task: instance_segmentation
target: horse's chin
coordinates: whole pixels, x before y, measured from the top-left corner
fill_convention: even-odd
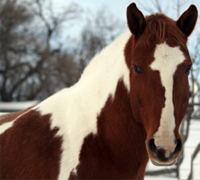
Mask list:
[[[164,162],[158,161],[152,158],[150,158],[150,159],[153,165],[154,164],[156,166],[171,166],[175,164],[176,163],[176,159],[174,160],[172,160],[168,162]]]

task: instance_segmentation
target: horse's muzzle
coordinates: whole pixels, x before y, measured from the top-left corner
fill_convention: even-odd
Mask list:
[[[151,151],[150,156],[151,159],[153,164],[158,165],[169,165],[167,166],[174,164],[176,162],[176,158],[177,158],[182,148],[182,143],[181,139],[178,138],[176,142],[176,145],[175,150],[168,155],[166,155],[166,152],[167,150],[159,146],[157,147],[154,142],[154,139],[150,139],[148,143],[149,149]],[[152,155],[154,156],[151,156]]]

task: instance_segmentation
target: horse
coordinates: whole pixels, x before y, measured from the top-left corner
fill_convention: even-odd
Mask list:
[[[192,63],[187,47],[187,39],[194,29],[198,14],[197,9],[193,4],[183,13],[176,22],[163,14],[155,14],[145,17],[133,2],[127,7],[127,24],[129,29],[94,57],[84,71],[79,81],[70,88],[66,88],[44,100],[36,105],[22,111],[1,115],[0,119],[1,167],[1,179],[57,179],[62,180],[67,179],[71,180],[82,179],[144,179],[145,170],[148,160],[158,166],[169,166],[175,163],[182,148],[182,141],[179,132],[179,126],[185,114],[188,105],[189,91],[188,75],[191,69]]]

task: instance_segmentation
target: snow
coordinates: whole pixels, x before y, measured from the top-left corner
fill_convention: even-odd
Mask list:
[[[192,122],[191,120],[189,135],[187,142],[185,144],[185,150],[184,155],[185,157],[181,166],[181,171],[180,176],[181,174],[181,179],[183,179],[189,175],[191,162],[191,156],[194,151],[194,150],[196,147],[200,142],[200,121],[194,120]],[[192,179],[196,180],[200,180],[200,151],[198,155],[195,159],[194,164],[194,171],[193,169],[194,176],[193,174],[194,178]]]
[[[192,155],[196,147],[200,142],[200,120],[191,120],[190,127],[189,136],[184,146],[184,159],[180,167],[180,180],[184,180],[188,178],[190,172],[191,158]],[[200,151],[193,162],[193,180],[200,180]],[[166,180],[177,180],[174,175],[174,177],[170,177],[170,173],[169,175],[157,176],[145,176],[145,180],[161,180],[159,179]],[[150,162],[149,162],[146,170],[150,171],[151,170],[156,170],[163,169],[163,167],[159,167],[155,166]],[[166,167],[167,169],[171,169],[172,167],[172,166],[170,167]],[[174,165],[173,167],[175,167]]]

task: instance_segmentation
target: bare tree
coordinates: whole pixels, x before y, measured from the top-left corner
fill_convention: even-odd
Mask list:
[[[73,3],[60,14],[54,14],[50,1],[47,1],[48,6],[44,7],[44,1],[36,0],[32,1],[27,4],[26,3],[22,4],[16,0],[8,0],[6,1],[1,1],[0,14],[1,23],[0,28],[1,33],[0,40],[1,45],[0,48],[0,99],[3,101],[22,100],[43,99],[52,94],[63,87],[68,86],[76,82],[79,76],[79,71],[77,63],[74,60],[74,56],[73,56],[60,46],[51,43],[55,38],[56,31],[58,31],[64,21],[66,22],[76,18],[80,10],[78,6]],[[59,73],[62,64],[62,71]],[[60,81],[57,80],[61,77]],[[59,61],[60,65],[57,65]]]
[[[67,46],[67,44],[72,42],[70,38],[66,39],[66,44],[64,48],[60,43],[55,43],[54,40],[58,39],[60,29],[62,29],[62,24],[68,22],[77,22],[77,17],[83,17],[79,14],[84,12],[77,4],[72,3],[62,11],[56,12],[52,9],[53,4],[49,1],[45,0],[27,0],[26,3],[21,4],[19,0],[3,0],[0,9],[2,15],[0,19],[4,24],[0,27],[4,34],[2,37],[8,37],[9,39],[1,39],[0,74],[0,98],[2,101],[25,100],[29,100],[36,99],[41,100],[49,96],[62,88],[70,86],[77,81],[82,71],[91,58],[123,31],[124,31],[126,27],[125,22],[124,24],[112,14],[109,11],[107,7],[103,7],[96,13],[85,13],[86,19],[86,23],[82,30],[81,37],[75,48]],[[8,25],[12,23],[20,22],[8,30]],[[27,17],[23,20],[20,16],[23,16]],[[71,30],[65,28],[65,31]],[[11,11],[8,7],[12,7]],[[17,12],[19,15],[19,21],[18,18]],[[5,15],[10,16],[9,18]]]
[[[20,26],[25,24],[33,18],[32,14],[28,12],[28,11],[25,7],[21,5],[17,5],[17,1],[15,0],[10,0],[6,1],[1,1],[0,8],[1,6],[0,13],[0,21],[1,19],[0,30],[1,34],[0,39],[0,59],[1,57],[0,66],[1,67],[0,71],[1,79],[0,77],[1,82],[0,91],[2,100],[8,100],[8,101],[12,100],[12,95],[15,90],[16,90],[17,86],[17,84],[21,84],[22,79],[26,79],[24,74],[22,78],[16,77],[16,74],[9,70],[13,70],[16,72],[20,72],[23,68],[28,66],[27,63],[23,62],[24,63],[19,63],[19,57],[15,59],[15,57],[13,60],[13,55],[14,57],[17,52],[21,55],[27,50],[25,46],[21,45],[22,39],[24,39],[23,34],[19,33],[22,32],[26,31],[26,28],[21,28]],[[12,83],[12,87],[8,85]],[[11,82],[12,77],[14,80]],[[11,77],[11,79],[8,78]]]
[[[161,0],[151,0],[147,2],[148,1],[142,1],[136,0],[136,1],[140,8],[144,10],[145,11],[150,14],[155,13],[163,13],[167,14],[170,4],[170,1],[166,1],[168,2]]]

